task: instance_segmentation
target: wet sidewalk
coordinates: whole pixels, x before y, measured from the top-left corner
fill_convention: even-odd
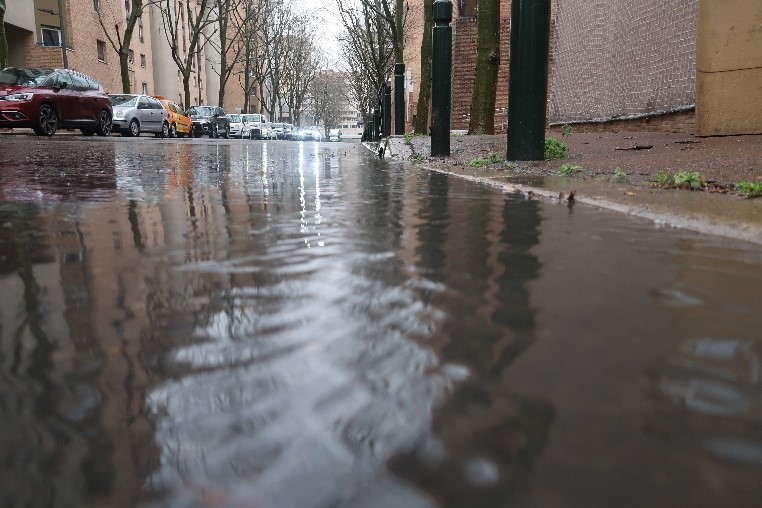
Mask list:
[[[658,225],[678,227],[704,233],[762,244],[762,199],[747,199],[734,192],[734,184],[741,182],[759,183],[762,179],[762,136],[757,135],[702,138],[686,134],[662,132],[611,132],[574,133],[565,140],[568,146],[566,156],[562,160],[513,163],[488,163],[489,157],[502,159],[506,148],[506,136],[453,136],[451,141],[452,155],[447,158],[430,158],[430,138],[422,136],[390,138],[385,157],[395,160],[413,161],[433,170],[449,173],[503,187],[508,192],[522,192],[533,197],[548,199],[567,199],[570,192],[575,191],[575,202],[590,204],[653,220]],[[708,184],[703,191],[691,191],[660,187],[652,184],[660,173],[674,175],[679,172],[696,172]],[[575,166],[572,176],[559,176],[559,170],[564,165]],[[562,140],[560,132],[548,132],[547,137]],[[475,168],[472,161],[481,159],[487,163]]]

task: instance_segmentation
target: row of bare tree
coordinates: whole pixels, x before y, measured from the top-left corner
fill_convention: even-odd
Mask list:
[[[183,81],[184,106],[189,108],[191,100],[190,84],[194,70],[210,59],[219,80],[219,105],[224,107],[226,90],[229,83],[237,81],[244,91],[243,110],[266,113],[272,118],[282,118],[284,109],[292,122],[300,117],[306,106],[323,59],[308,17],[299,11],[297,2],[290,0],[200,0],[180,2],[176,0],[129,0],[127,16],[101,8],[98,13],[101,26],[110,44],[119,57],[123,92],[130,93],[129,54],[134,32],[147,8],[153,6],[160,17],[171,54]]]

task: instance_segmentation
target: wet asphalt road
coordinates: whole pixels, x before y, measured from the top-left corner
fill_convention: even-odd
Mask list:
[[[756,506],[762,492],[762,391],[760,387],[762,255],[757,247],[675,230],[591,208],[546,202],[371,157],[357,144],[105,138],[2,135],[0,139],[0,493],[2,506],[262,506],[266,507],[571,506]]]

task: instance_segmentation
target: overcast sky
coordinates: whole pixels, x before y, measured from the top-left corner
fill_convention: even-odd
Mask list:
[[[314,13],[316,20],[315,26],[321,30],[317,35],[316,40],[321,46],[325,55],[332,60],[339,60],[340,56],[340,46],[336,39],[342,31],[341,23],[338,14],[336,0],[297,0],[296,3],[305,11]],[[335,64],[335,62],[329,62]]]

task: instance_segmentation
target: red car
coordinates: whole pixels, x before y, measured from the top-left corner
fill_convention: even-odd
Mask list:
[[[11,128],[31,128],[39,135],[51,136],[60,128],[79,128],[85,136],[96,134],[103,136],[110,135],[112,126],[112,109],[108,96],[98,82],[87,76],[72,70],[32,68],[15,68],[11,67],[0,70],[0,127]]]

